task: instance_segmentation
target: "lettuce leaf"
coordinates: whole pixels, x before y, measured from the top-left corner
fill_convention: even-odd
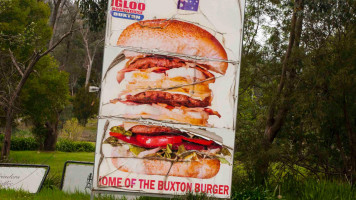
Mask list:
[[[109,137],[102,143],[105,144],[109,144],[115,147],[117,146],[121,146],[122,144],[123,143],[116,138],[112,136],[110,137]]]
[[[126,131],[123,127],[119,126],[115,126],[111,128],[110,131],[115,133],[119,133],[126,136],[132,136],[132,132],[130,131]]]
[[[226,164],[231,165],[224,157],[217,157],[220,161],[222,164]]]
[[[181,155],[182,153],[186,152],[185,146],[184,145],[180,145],[178,148],[177,155]]]
[[[225,156],[232,156],[230,152],[227,148],[223,147],[220,152]]]
[[[138,147],[133,145],[129,145],[129,149],[133,154],[137,156],[137,155],[143,151],[147,150],[146,149],[141,147]]]

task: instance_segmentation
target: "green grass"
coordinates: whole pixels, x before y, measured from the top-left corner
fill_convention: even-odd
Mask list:
[[[10,154],[10,160],[7,162],[16,163],[39,164],[49,165],[50,167],[50,175],[61,175],[63,168],[64,164],[67,160],[84,161],[93,162],[94,160],[94,152],[89,152],[91,153],[85,152],[51,152],[29,151],[11,151]]]
[[[292,199],[298,196],[298,199],[305,200],[356,200],[356,188],[352,188],[351,184],[341,182],[331,181],[321,180],[323,181],[311,180],[307,180],[302,182],[298,182],[294,181],[294,182],[287,181],[283,183],[282,187],[282,196],[285,196],[285,199]]]
[[[23,191],[5,190],[0,190],[0,199],[13,200],[46,200],[50,199],[53,200],[64,200],[62,199],[69,200],[89,200],[91,195],[87,194],[83,194],[79,193],[69,194],[65,193],[58,189],[52,189],[44,188],[46,189],[42,189],[40,193],[36,194],[31,194]],[[114,200],[114,198],[110,197],[99,197],[101,198],[96,198],[94,199],[107,200]]]
[[[316,200],[351,200],[356,199],[356,189],[346,183],[330,181],[303,180],[297,180],[292,178],[288,178],[276,185],[264,186],[257,186],[251,183],[241,181],[234,181],[232,193],[233,199],[247,199],[251,200],[258,199],[289,199]],[[89,199],[91,195],[79,194],[66,194],[58,189],[64,164],[66,160],[88,161],[93,162],[94,158],[94,153],[78,152],[71,153],[61,152],[48,152],[26,151],[11,151],[9,162],[17,163],[46,164],[51,167],[50,173],[47,178],[42,189],[39,194],[30,194],[22,191],[4,190],[0,190],[0,200],[5,199],[12,199],[16,200],[21,199],[33,199],[37,200],[48,199],[54,200],[61,199]],[[188,195],[177,199],[209,199],[203,196],[199,197],[199,196]],[[139,200],[148,200],[159,199],[161,198],[140,197]],[[100,199],[108,200],[114,198],[106,197],[101,197]]]

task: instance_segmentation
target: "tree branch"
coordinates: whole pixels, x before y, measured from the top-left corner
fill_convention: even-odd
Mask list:
[[[42,57],[46,55],[55,49],[63,40],[73,32],[74,32],[74,29],[73,31],[71,27],[70,32],[69,30],[66,34],[62,35],[62,37],[54,44],[50,47],[43,53],[38,56]]]
[[[22,71],[15,58],[12,51],[10,50],[12,49],[9,49],[10,57],[12,61],[12,63],[13,63],[20,74],[21,76],[25,76],[24,75]]]

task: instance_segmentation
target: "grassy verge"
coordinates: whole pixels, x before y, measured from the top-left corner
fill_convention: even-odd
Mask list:
[[[49,200],[47,199],[54,200],[64,200],[62,199],[69,200],[86,200],[90,199],[90,195],[88,194],[83,194],[79,193],[69,194],[63,192],[58,189],[55,189],[43,188],[40,193],[36,194],[30,194],[26,192],[21,191],[7,190],[0,190],[0,199],[13,200],[20,200],[18,199],[25,200]],[[112,200],[115,198],[109,197],[99,197],[101,198],[96,198],[94,199],[107,200]]]
[[[94,160],[94,154],[93,152],[87,153],[89,152],[51,152],[29,151],[11,151],[10,154],[10,158],[9,162],[17,163],[38,164],[42,164],[49,165],[50,167],[50,174],[57,174],[61,175],[63,168],[64,164],[67,160],[84,161],[93,162]]]
[[[59,188],[61,180],[64,163],[69,160],[94,162],[94,152],[52,152],[30,151],[10,151],[10,159],[6,162],[10,163],[14,163],[37,164],[42,164],[50,166],[50,171],[44,183],[43,187],[52,189]]]
[[[287,179],[277,185],[264,186],[257,186],[252,183],[241,181],[234,181],[232,192],[232,199],[252,200],[273,199],[291,199],[314,200],[351,200],[356,199],[356,188],[352,188],[350,184],[329,181],[303,180]],[[26,199],[33,199],[37,200],[48,199],[54,200],[61,199],[89,199],[90,195],[80,194],[67,194],[58,190],[64,163],[68,160],[87,161],[92,162],[94,159],[94,153],[80,152],[66,153],[68,152],[48,152],[26,151],[11,151],[9,162],[19,163],[42,164],[48,164],[51,168],[50,173],[45,182],[44,187],[39,194],[30,194],[22,191],[4,190],[0,190],[0,200],[5,199]],[[178,199],[208,199],[207,197],[201,196],[188,195]],[[139,197],[142,200],[160,199],[160,198]],[[99,198],[105,200],[114,198],[101,196],[103,197]]]

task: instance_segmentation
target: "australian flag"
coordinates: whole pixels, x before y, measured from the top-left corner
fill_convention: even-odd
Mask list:
[[[177,8],[183,10],[197,11],[199,6],[199,0],[178,0],[178,3]]]

